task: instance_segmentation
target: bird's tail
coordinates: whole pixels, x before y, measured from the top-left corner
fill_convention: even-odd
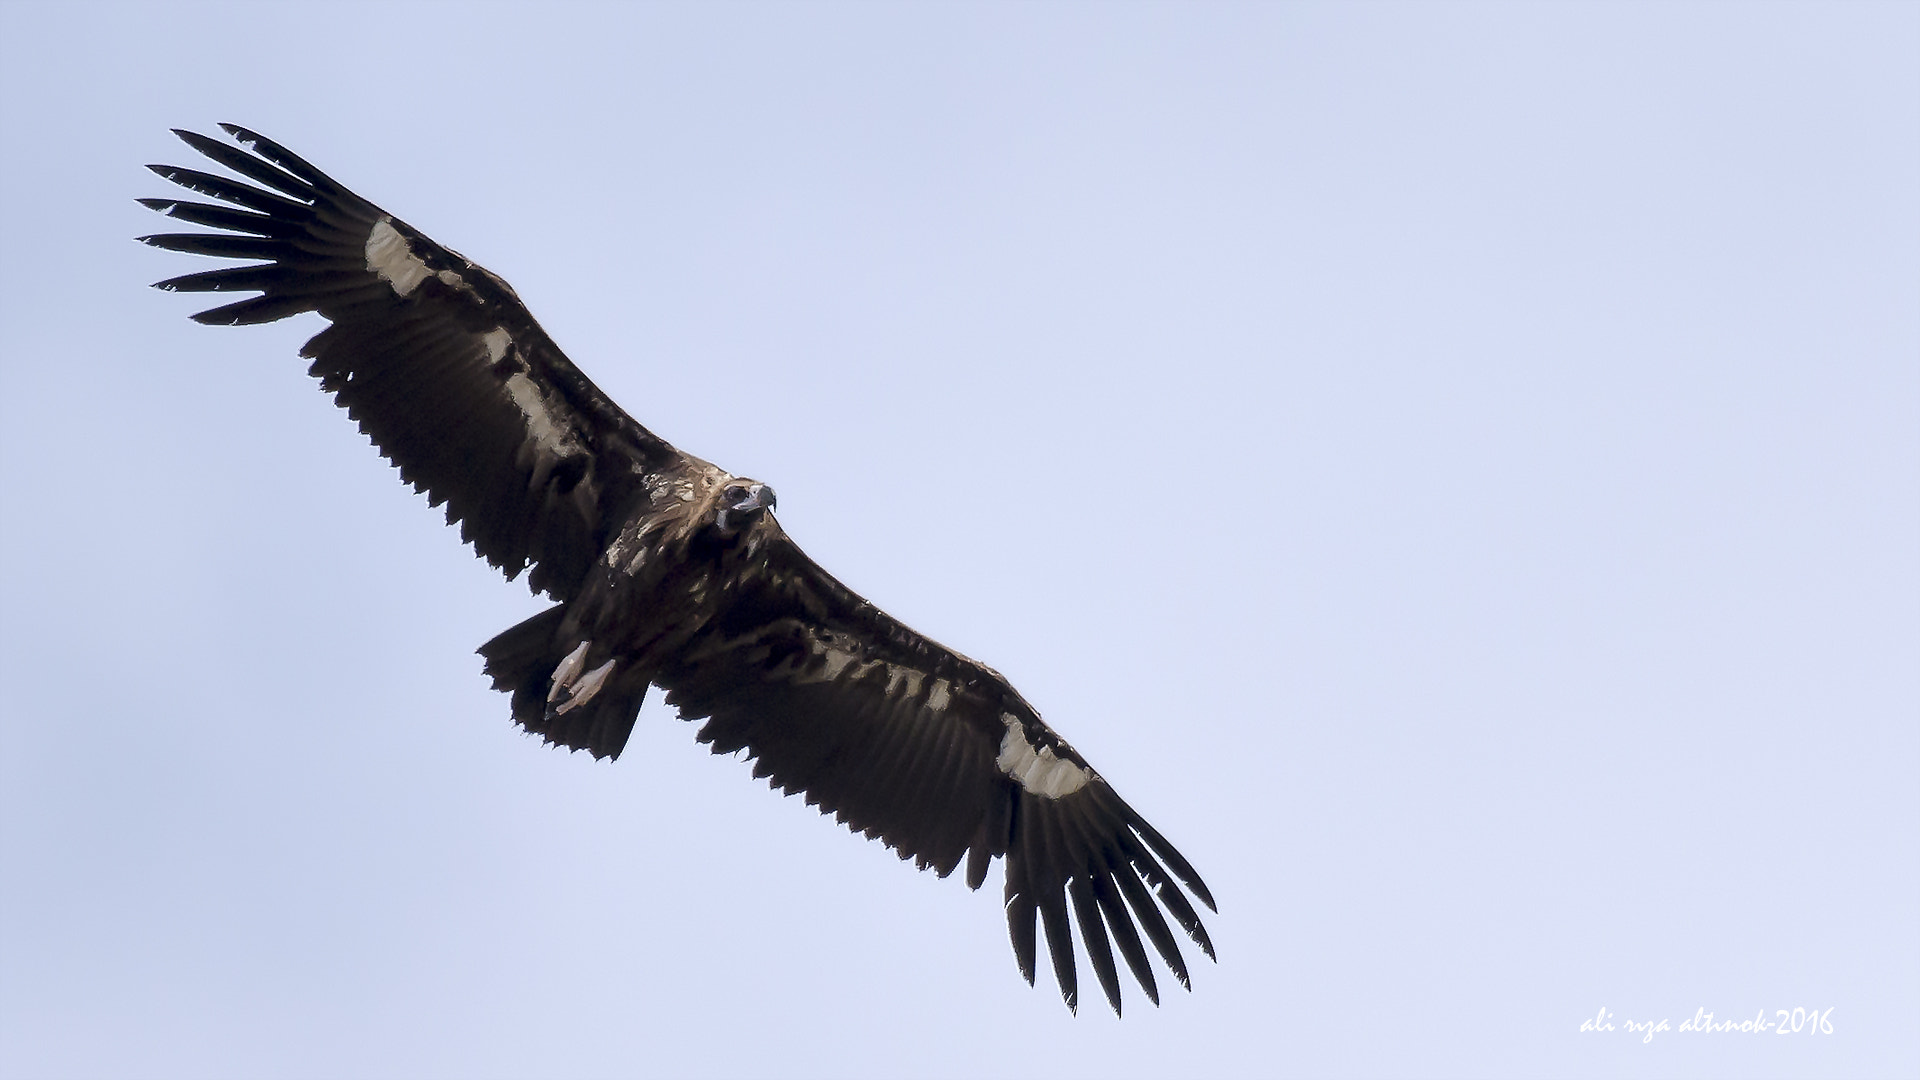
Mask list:
[[[594,643],[568,631],[566,624],[567,605],[561,603],[522,622],[492,638],[477,651],[485,658],[484,670],[497,690],[510,693],[513,719],[523,728],[570,749],[587,749],[596,758],[617,757],[629,737],[649,683],[638,671],[626,670],[620,657],[596,654]]]

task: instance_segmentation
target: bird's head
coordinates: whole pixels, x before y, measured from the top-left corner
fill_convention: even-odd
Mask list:
[[[736,478],[728,480],[719,493],[714,514],[714,527],[724,536],[733,536],[753,525],[776,506],[775,492],[769,485],[746,479]]]

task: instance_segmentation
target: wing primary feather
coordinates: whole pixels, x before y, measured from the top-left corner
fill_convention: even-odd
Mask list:
[[[299,271],[276,262],[226,268],[183,275],[156,283],[153,287],[171,292],[273,291],[282,295],[316,297],[346,286],[360,284],[360,276],[349,272],[318,270]]]
[[[311,209],[308,205],[226,178],[196,170],[176,166],[148,165],[148,169],[161,177],[195,192],[252,210],[279,216],[291,221],[305,220]]]
[[[1212,895],[1190,863],[1159,833],[1110,788],[1105,788],[1099,795],[1101,802],[1111,801],[1111,809],[1129,825],[1185,886],[1211,910],[1218,911]]]
[[[1017,847],[1027,870],[1027,877],[1037,903],[1057,983],[1070,1010],[1077,1013],[1077,983],[1071,931],[1069,927],[1056,821],[1051,805],[1037,798],[1023,793]]]
[[[265,214],[226,206],[175,199],[139,198],[137,202],[168,217],[189,223],[260,236],[285,237],[298,234],[299,226]]]
[[[1120,857],[1110,837],[1093,817],[1094,804],[1079,799],[1061,804],[1061,811],[1086,855],[1085,886],[1090,897],[1097,902],[1129,967],[1154,1004],[1160,1003],[1154,977],[1135,927],[1115,891],[1113,876],[1117,872],[1131,875],[1132,871]],[[1076,914],[1084,917],[1091,913],[1080,907],[1081,895],[1075,894]],[[1083,926],[1083,934],[1091,943],[1095,936]]]
[[[1121,848],[1130,858],[1139,874],[1152,888],[1153,894],[1209,958],[1215,959],[1211,942],[1196,912],[1175,883],[1147,850],[1131,835],[1121,837]]]
[[[1023,888],[1007,901],[1007,909],[1011,939],[1020,973],[1031,987],[1036,981],[1037,928],[1036,921],[1038,906],[1030,892]]]
[[[219,127],[256,154],[299,178],[319,190],[333,196],[344,196],[360,202],[351,192],[322,171],[276,142],[244,127],[229,123],[219,123]]]
[[[1068,889],[1081,939],[1104,995],[1117,1016],[1122,1014],[1120,989],[1112,952],[1100,910],[1094,898],[1087,871],[1070,877]]]
[[[283,239],[251,236],[237,236],[214,233],[186,233],[182,234],[158,234],[140,237],[139,241],[154,247],[184,253],[229,258],[254,259],[277,259],[290,251],[289,245]]]
[[[1011,940],[1019,970],[1030,986],[1035,982],[1037,941],[1035,920],[1038,908],[1028,876],[1028,867],[1023,848],[1009,843],[1005,863],[1005,904]],[[1011,828],[1017,832],[1020,826],[1015,822]]]
[[[237,173],[302,202],[311,202],[316,194],[310,184],[276,167],[260,157],[233,146],[190,131],[174,128],[174,134],[200,153]]]
[[[1110,866],[1103,872],[1093,875],[1090,887],[1104,915],[1114,941],[1131,971],[1151,1002],[1157,1006],[1159,1002],[1156,979],[1133,920],[1128,914],[1113,879],[1114,868]],[[1120,872],[1131,872],[1123,867],[1119,867]]]
[[[1191,990],[1189,973],[1176,938],[1150,893],[1133,867],[1129,865],[1117,871],[1113,878],[1134,913],[1135,921],[1184,988]]]
[[[311,310],[312,304],[304,298],[260,296],[200,312],[190,316],[194,321],[206,325],[253,325],[272,322]]]

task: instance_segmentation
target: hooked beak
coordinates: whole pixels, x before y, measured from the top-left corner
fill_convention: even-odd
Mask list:
[[[742,511],[748,513],[774,510],[777,504],[777,499],[772,487],[763,483],[755,483],[748,490],[748,496],[737,508]]]

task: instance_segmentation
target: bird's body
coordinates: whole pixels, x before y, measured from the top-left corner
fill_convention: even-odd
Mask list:
[[[243,129],[223,125],[246,149],[182,131],[189,145],[261,186],[179,167],[153,166],[161,176],[227,204],[142,199],[163,214],[224,231],[143,237],[159,248],[256,262],[172,279],[159,287],[182,291],[252,291],[261,294],[194,316],[207,324],[258,323],[313,310],[332,322],[302,349],[316,377],[381,449],[491,563],[557,603],[482,645],[486,673],[511,697],[514,721],[554,743],[612,758],[624,747],[649,686],[658,686],[717,754],[747,750],[755,772],[945,877],[965,861],[969,886],[979,887],[994,856],[1007,860],[1006,908],[1017,961],[1032,981],[1038,916],[1068,1005],[1078,1000],[1068,901],[1085,950],[1111,1005],[1121,1007],[1113,948],[1157,1002],[1141,932],[1184,986],[1188,972],[1161,908],[1211,957],[1212,945],[1176,880],[1211,908],[1213,900],[1187,861],[1120,798],[997,672],[906,628],[842,585],[803,554],[775,520],[773,490],[670,447],[605,397],[553,344],[504,281],[367,202],[279,146]]]

